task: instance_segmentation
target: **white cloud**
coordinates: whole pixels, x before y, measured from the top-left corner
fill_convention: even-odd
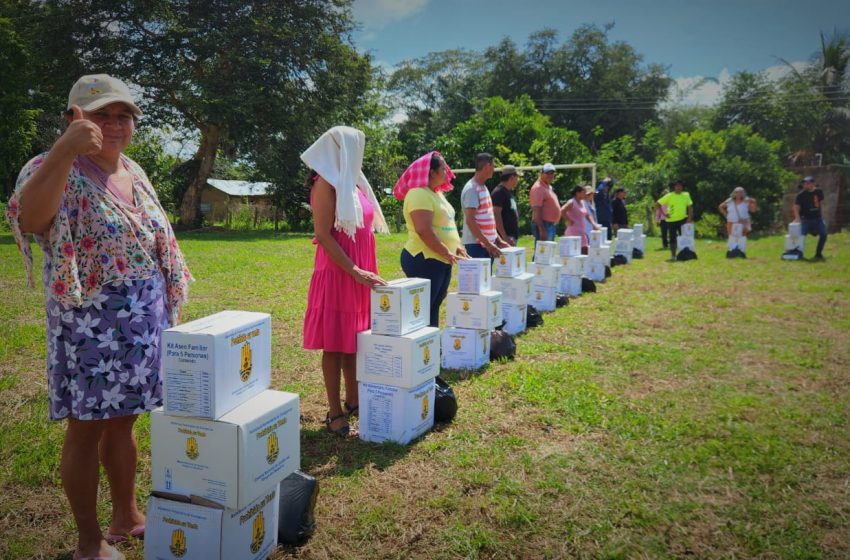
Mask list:
[[[379,30],[394,22],[403,20],[423,10],[429,0],[354,0],[352,7],[354,19],[361,23],[366,31],[365,40],[373,39],[375,36],[374,31]]]
[[[721,100],[724,87],[730,82],[732,75],[726,67],[716,77],[696,76],[675,78],[667,104],[713,106]],[[778,81],[786,77],[792,71],[787,64],[780,64],[763,69],[762,73],[771,81]],[[802,70],[808,63],[800,61],[790,63],[798,71]]]

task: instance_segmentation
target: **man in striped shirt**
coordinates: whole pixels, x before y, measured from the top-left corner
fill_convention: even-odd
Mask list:
[[[494,172],[493,157],[487,153],[481,153],[476,156],[475,163],[475,174],[466,184],[461,193],[461,204],[463,208],[464,218],[462,240],[470,257],[477,258],[497,257],[501,255],[501,248],[510,245],[500,238],[497,232],[491,197],[486,185],[486,180],[490,179]]]

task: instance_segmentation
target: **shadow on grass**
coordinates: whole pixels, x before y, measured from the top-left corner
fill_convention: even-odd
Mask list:
[[[301,429],[301,468],[307,473],[317,468],[322,471],[321,477],[338,476],[354,476],[363,471],[367,466],[383,471],[408,454],[412,445],[416,445],[418,439],[405,446],[390,441],[381,444],[366,442],[358,438],[344,439],[329,433],[323,428]]]

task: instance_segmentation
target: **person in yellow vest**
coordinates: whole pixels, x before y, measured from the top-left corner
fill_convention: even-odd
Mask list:
[[[656,203],[656,212],[660,212],[663,206],[667,207],[667,225],[672,257],[675,260],[677,251],[677,238],[681,233],[682,224],[693,222],[693,202],[689,193],[684,190],[684,182],[681,180],[676,180],[672,185],[673,191],[668,193],[659,199]]]

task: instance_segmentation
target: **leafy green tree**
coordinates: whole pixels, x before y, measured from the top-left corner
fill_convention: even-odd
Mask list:
[[[55,0],[69,8],[74,15],[73,44],[88,67],[102,69],[140,86],[144,91],[142,106],[150,120],[198,132],[199,144],[189,168],[193,174],[180,204],[180,220],[185,226],[198,223],[200,192],[210,174],[220,148],[235,158],[266,159],[257,165],[258,170],[275,171],[275,182],[292,186],[292,177],[300,175],[297,154],[320,132],[320,128],[345,112],[341,108],[357,106],[371,79],[369,58],[358,54],[346,39],[352,27],[349,5],[347,0],[260,0],[248,3],[225,0],[189,0],[177,3],[165,0],[145,2],[116,2],[112,0]]]

